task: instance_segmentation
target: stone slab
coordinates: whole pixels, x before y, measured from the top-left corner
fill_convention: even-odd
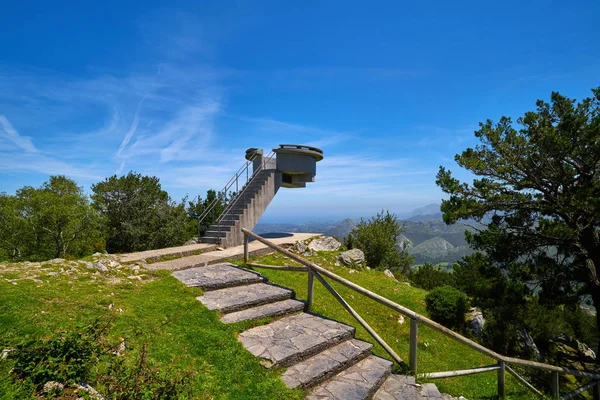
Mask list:
[[[373,345],[369,343],[356,339],[350,339],[339,344],[288,368],[281,378],[287,386],[291,388],[308,388],[316,385],[324,381],[344,369],[370,355]]]
[[[441,400],[443,399],[442,395],[435,384],[431,383],[426,383],[421,386],[420,391],[420,395],[419,399],[432,399]]]
[[[246,285],[254,283],[264,282],[266,279],[259,274],[255,272],[240,268],[230,263],[217,264],[199,267],[183,270],[173,272],[173,276],[188,286],[200,287],[204,290],[213,290],[231,287]]]
[[[158,262],[146,265],[145,268],[152,270],[170,270],[174,271],[223,262],[224,261],[243,258],[244,249],[243,245],[230,247],[225,249],[208,252],[198,255],[189,256],[168,261]],[[296,242],[323,235],[318,233],[289,233],[285,237],[271,238],[267,239],[275,244],[282,245],[293,244]],[[267,246],[257,241],[253,241],[249,243],[249,253],[252,255],[261,255],[275,252]],[[162,249],[161,251],[168,253],[169,249]],[[209,246],[215,246],[213,245],[203,244]],[[124,254],[121,259],[125,256]]]
[[[353,327],[334,321],[305,313],[288,316],[266,325],[253,328],[239,334],[238,339],[251,354],[264,359],[261,363],[266,367],[287,367],[303,360],[352,337],[355,331]]]
[[[250,285],[233,287],[206,292],[203,296],[196,297],[200,301],[209,309],[225,313],[237,311],[268,303],[285,300],[291,298],[295,295],[292,290],[273,285],[262,283],[258,283]]]
[[[306,398],[308,400],[320,400],[324,399],[335,400],[361,400],[370,399],[389,375],[391,372],[392,362],[375,356],[370,356],[338,374],[331,379],[318,386],[310,392]]]
[[[401,375],[391,374],[385,381],[373,398],[375,400],[416,400],[418,397],[418,392],[414,377]]]
[[[287,300],[271,303],[258,306],[244,310],[226,314],[221,317],[221,321],[225,323],[233,323],[242,321],[259,319],[269,317],[279,316],[301,311],[305,309],[306,304],[301,301],[293,299],[289,299]]]
[[[217,246],[212,244],[202,243],[193,244],[154,250],[150,250],[139,252],[122,254],[119,256],[120,262],[125,263],[139,261],[143,260],[150,261],[156,260],[166,256],[185,257],[200,252],[204,253],[216,250]]]

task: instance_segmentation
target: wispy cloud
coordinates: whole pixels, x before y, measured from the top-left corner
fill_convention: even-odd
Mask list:
[[[34,153],[38,152],[38,149],[34,145],[32,141],[31,137],[25,137],[20,135],[10,122],[6,116],[0,114],[0,138],[4,138],[11,142],[18,147],[18,148],[27,152]]]

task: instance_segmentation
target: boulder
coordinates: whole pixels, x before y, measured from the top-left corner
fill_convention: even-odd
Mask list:
[[[295,245],[295,249],[297,253],[303,255],[308,256],[312,256],[313,254],[312,250],[303,242],[302,241],[298,241]]]
[[[395,277],[391,271],[389,269],[385,269],[383,272],[384,274],[390,278],[395,279]]]
[[[341,247],[341,243],[333,237],[321,237],[311,241],[308,247],[312,250],[319,251],[336,251]]]
[[[485,319],[483,316],[482,312],[478,310],[475,308],[471,308],[470,313],[471,327],[473,334],[479,337],[482,334],[485,323]]]
[[[195,238],[193,238],[184,243],[184,245],[192,245],[197,244],[199,243],[197,238],[193,237]]]
[[[361,265],[364,263],[364,253],[359,249],[353,249],[343,252],[338,255],[338,260],[342,262],[345,265],[350,265],[354,264]]]
[[[536,344],[533,339],[528,333],[525,329],[519,329],[517,336],[517,344],[519,352],[523,357],[540,361],[544,360]]]
[[[568,335],[562,334],[551,339],[550,340],[550,348],[552,355],[556,358],[560,365],[579,370],[597,372],[596,359],[596,354],[589,346]]]

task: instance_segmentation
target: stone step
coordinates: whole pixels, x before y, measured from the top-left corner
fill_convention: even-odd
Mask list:
[[[314,388],[305,399],[315,400],[324,399],[347,400],[359,400],[370,399],[378,390],[383,383],[391,373],[392,366],[392,362],[372,355],[368,357],[336,375],[329,380]]]
[[[421,385],[416,385],[414,377],[394,374],[391,374],[385,381],[373,397],[373,400],[418,400],[418,387]]]
[[[207,291],[239,286],[256,283],[265,282],[266,278],[255,272],[240,268],[230,263],[221,263],[212,265],[202,266],[192,268],[173,272],[173,276],[188,286],[199,287]]]
[[[206,293],[202,296],[197,297],[208,309],[226,313],[243,310],[249,308],[260,305],[289,299],[295,296],[292,290],[273,285],[262,283],[257,283],[250,285],[233,287],[211,291]]]
[[[453,398],[449,395],[441,394],[436,385],[432,383],[426,383],[420,386],[419,393],[420,397],[417,399],[422,400],[442,400],[448,398]]]
[[[221,321],[225,323],[233,323],[248,320],[254,320],[269,317],[285,315],[304,310],[306,304],[301,301],[293,299],[287,299],[287,300],[266,304],[243,310],[226,314],[221,317]]]
[[[350,339],[339,344],[288,368],[281,378],[287,386],[291,388],[310,388],[328,379],[339,372],[358,362],[371,354],[373,344],[356,339]]]
[[[300,362],[353,336],[355,329],[350,326],[306,313],[288,316],[263,326],[253,328],[239,334],[238,339],[246,349],[256,356],[263,359],[262,363],[266,368],[277,367],[286,367]]]
[[[218,228],[214,228],[213,230],[212,226],[207,232],[206,230],[205,236],[210,237],[225,237],[226,235],[229,231],[230,230],[228,226],[226,230],[224,226],[222,230],[218,230]]]
[[[200,239],[201,244],[202,243],[212,244],[216,244],[220,243],[220,238],[207,236],[205,236]]]

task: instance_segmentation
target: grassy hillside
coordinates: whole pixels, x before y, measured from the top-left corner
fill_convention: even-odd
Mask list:
[[[123,359],[130,365],[138,364],[141,350],[146,343],[148,362],[163,373],[173,371],[180,375],[188,372],[192,374],[188,387],[189,391],[183,398],[211,399],[252,399],[273,398],[300,399],[304,394],[300,391],[287,389],[278,376],[281,371],[267,371],[236,339],[236,334],[246,328],[249,324],[225,325],[219,322],[217,314],[207,309],[194,298],[202,292],[198,289],[186,287],[166,272],[131,271],[126,266],[111,268],[104,272],[87,268],[83,262],[49,263],[43,265],[30,263],[14,264],[0,263],[0,349],[12,348],[27,340],[50,338],[62,332],[80,329],[98,319],[111,322],[103,340],[117,344],[124,339]],[[0,361],[0,399],[31,399],[31,388],[13,383],[8,372],[13,366],[11,361]],[[99,379],[91,379],[89,383],[102,393],[102,387]],[[101,373],[107,366],[99,363],[97,372]]]
[[[471,368],[493,364],[495,361],[429,328],[422,326],[419,331],[419,351],[418,358],[419,372],[431,372]],[[342,266],[335,266],[335,253],[318,252],[314,257],[307,257],[320,265],[345,278],[417,312],[427,315],[424,304],[425,291],[387,277],[382,272],[373,270],[354,271]],[[403,359],[408,360],[409,354],[409,320],[399,323],[400,314],[393,311],[338,284],[330,282],[336,289],[351,305],[384,339]],[[433,381],[442,391],[457,396],[462,395],[471,400],[494,398],[497,389],[496,372]],[[314,311],[327,317],[347,323],[357,328],[357,337],[374,344],[373,340],[327,291],[319,282],[315,280],[314,303]],[[307,291],[307,275],[301,272],[277,271],[257,268],[256,270],[268,277],[271,282],[294,289],[299,298],[306,299]],[[530,392],[509,376],[507,376],[507,398],[522,399],[532,398]],[[283,256],[274,254],[251,260],[263,264],[276,265],[293,264]],[[381,347],[376,345],[374,349],[375,353],[383,357],[390,358]]]

